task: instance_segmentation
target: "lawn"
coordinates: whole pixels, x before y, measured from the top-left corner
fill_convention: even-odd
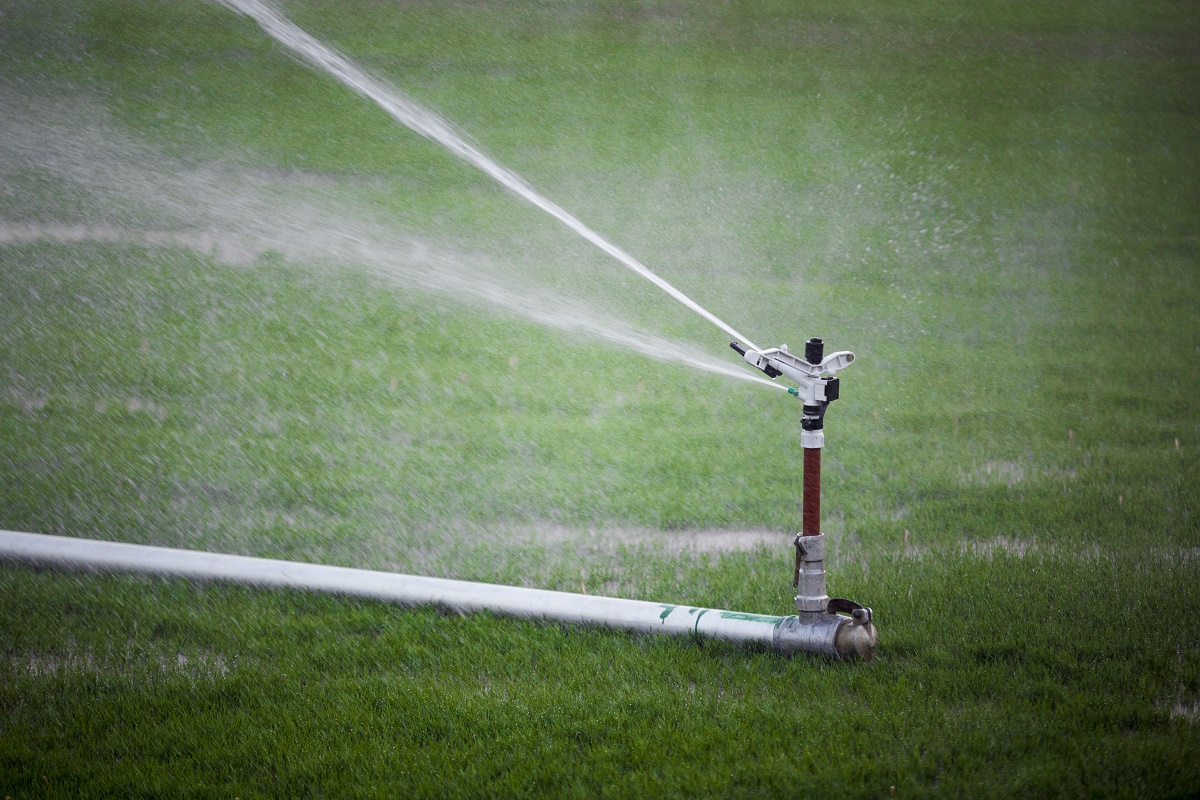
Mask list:
[[[621,3],[358,4],[336,0],[282,6],[297,23],[446,118],[500,162],[764,347],[816,337],[858,356],[827,415],[824,499],[831,593],[873,606],[882,646],[873,664],[837,663],[686,639],[655,638],[241,587],[0,567],[0,794],[423,795],[1193,796],[1200,791],[1200,251],[1200,13],[1178,4]],[[800,523],[799,405],[784,393],[689,367],[676,354],[738,366],[724,333],[372,104],[291,58],[249,20],[210,2],[10,1],[0,30],[0,528],[372,568],[777,614],[791,610],[791,537]],[[615,330],[661,345],[658,359],[604,338]]]

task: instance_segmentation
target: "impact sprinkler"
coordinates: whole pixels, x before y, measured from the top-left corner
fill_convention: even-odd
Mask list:
[[[789,352],[786,345],[761,351],[744,347],[734,340],[730,346],[749,364],[773,379],[782,375],[799,384],[787,391],[802,402],[803,493],[802,502],[802,529],[793,540],[796,552],[793,586],[798,590],[794,599],[797,626],[812,628],[807,633],[827,633],[835,650],[840,654],[852,654],[871,659],[878,644],[878,633],[873,623],[872,610],[853,601],[827,596],[824,564],[826,545],[820,522],[821,452],[824,442],[824,417],[829,404],[840,397],[840,381],[836,374],[854,361],[854,353],[840,350],[825,357],[822,338],[807,340],[803,359]]]

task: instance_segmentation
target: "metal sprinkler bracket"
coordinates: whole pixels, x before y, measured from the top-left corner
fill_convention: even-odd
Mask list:
[[[828,627],[831,614],[845,621],[836,625],[835,648],[839,655],[871,658],[878,644],[878,633],[873,624],[873,610],[850,600],[829,598],[826,592],[825,541],[820,522],[820,486],[821,452],[824,441],[824,418],[828,405],[840,397],[840,381],[836,374],[854,361],[854,353],[842,350],[824,357],[824,343],[819,337],[806,341],[804,359],[789,353],[786,345],[760,352],[732,342],[730,346],[748,363],[773,378],[783,375],[797,382],[797,387],[787,389],[790,394],[803,402],[801,443],[804,451],[803,469],[802,529],[793,539],[796,552],[793,586],[798,591],[794,598],[798,625]]]

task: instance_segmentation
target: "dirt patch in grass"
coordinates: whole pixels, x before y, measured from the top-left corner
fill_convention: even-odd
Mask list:
[[[522,544],[573,545],[595,551],[609,551],[624,547],[645,547],[673,555],[690,552],[700,553],[743,552],[789,545],[793,534],[764,530],[728,530],[708,528],[668,530],[632,527],[596,527],[584,529],[547,522],[534,522],[525,524],[480,529],[467,523],[450,526],[456,531],[470,536],[477,541]]]
[[[14,223],[0,220],[0,245],[45,242],[64,244],[91,242],[131,244],[158,246],[180,246],[211,255],[221,262],[242,266],[252,264],[266,249],[262,244],[249,237],[227,232],[208,230],[186,231],[156,230],[137,231],[110,225],[93,224]]]
[[[1065,547],[1038,537],[1025,537],[1000,535],[989,539],[965,541],[950,545],[928,545],[916,544],[907,536],[901,548],[893,553],[894,560],[921,560],[930,556],[955,555],[969,560],[990,561],[1002,558],[1027,559],[1044,559],[1080,563],[1114,562],[1123,561],[1129,563],[1186,565],[1200,563],[1200,547],[1147,547],[1133,553],[1097,544],[1080,547]]]

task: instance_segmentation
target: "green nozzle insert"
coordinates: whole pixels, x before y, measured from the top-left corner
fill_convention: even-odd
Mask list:
[[[797,397],[799,396],[799,392],[797,388],[789,387],[786,391],[791,395]]]

